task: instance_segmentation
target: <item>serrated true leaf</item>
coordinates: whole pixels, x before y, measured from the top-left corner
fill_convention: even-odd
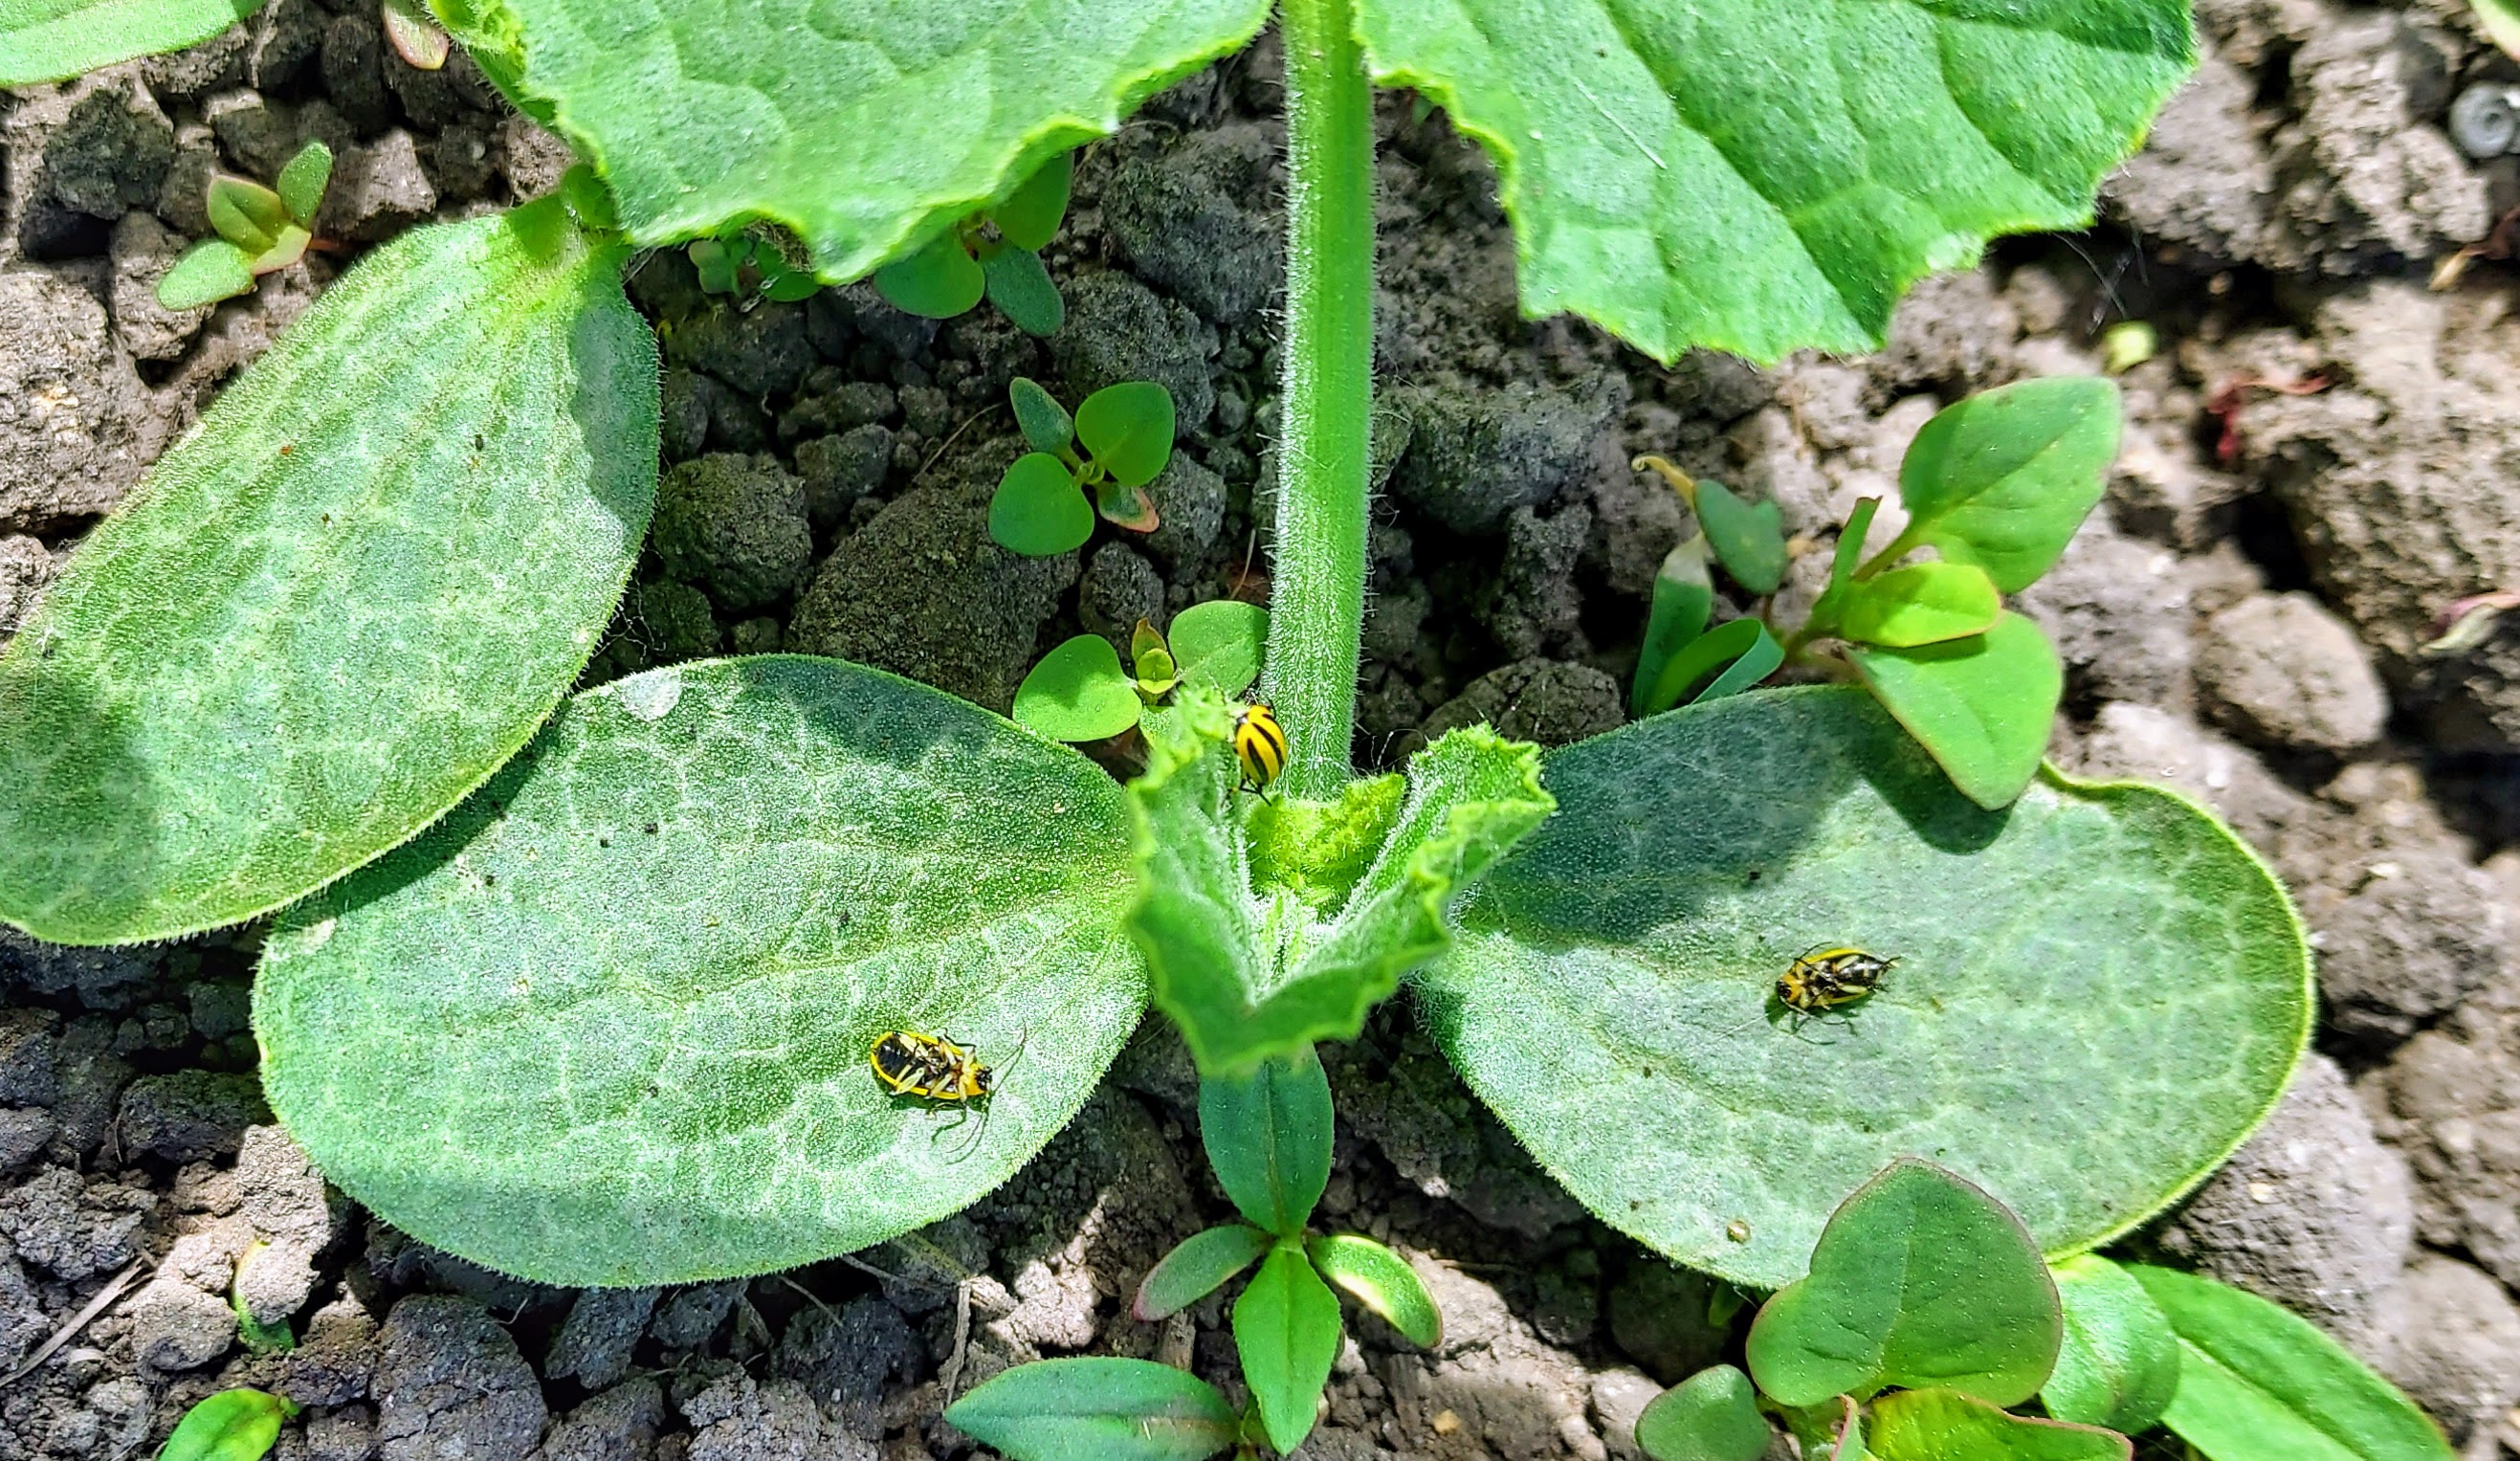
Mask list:
[[[1216,1176],[1238,1210],[1255,1226],[1282,1238],[1299,1234],[1327,1187],[1332,1157],[1333,1110],[1326,1073],[1310,1046],[1287,1056],[1261,1061],[1245,1073],[1202,1076],[1199,1098],[1201,1139]]]
[[[257,10],[262,0],[0,0],[0,89],[67,79],[128,59],[178,50],[208,39]]]
[[[1717,1365],[1696,1372],[1647,1404],[1635,1423],[1635,1443],[1653,1461],[1759,1461],[1771,1444],[1772,1431],[1757,1403],[1757,1394],[1748,1377],[1732,1365]]]
[[[658,374],[652,335],[621,294],[619,250],[587,244],[566,225],[531,231],[515,214],[417,230],[371,253],[325,293],[82,546],[0,662],[0,918],[56,941],[113,942],[177,936],[243,920],[284,905],[410,838],[507,761],[557,704],[599,641],[641,544],[654,498]]]
[[[1947,1387],[2003,1406],[2029,1399],[2051,1370],[2063,1329],[2057,1299],[2035,1242],[2016,1217],[1982,1190],[1924,1161],[1903,1158],[1857,1189],[1832,1214],[1811,1256],[1809,1274],[1780,1291],[1762,1307],[1746,1344],[1747,1361],[1761,1391],[1787,1405],[1816,1406],[1838,1394],[1868,1395],[1887,1387]]]
[[[206,214],[214,232],[253,256],[267,251],[277,243],[281,230],[292,220],[278,192],[249,179],[220,173],[212,177],[206,189]]]
[[[1076,415],[1076,434],[1081,445],[1116,480],[1129,487],[1143,486],[1160,474],[1172,454],[1176,426],[1175,404],[1167,388],[1152,382],[1125,382],[1097,390],[1080,403]]]
[[[1987,632],[1908,650],[1856,645],[1847,652],[1868,689],[1948,773],[1956,787],[1981,805],[1994,808],[2009,804],[2037,776],[2063,691],[2062,662],[2037,622],[2005,610]]]
[[[1213,695],[1203,691],[1175,717],[1148,718],[1148,770],[1130,786],[1142,881],[1130,929],[1148,959],[1157,1004],[1181,1028],[1203,1073],[1232,1073],[1324,1038],[1353,1038],[1371,1006],[1391,993],[1403,974],[1446,945],[1443,909],[1455,892],[1547,815],[1552,803],[1534,780],[1537,753],[1479,728],[1452,732],[1410,762],[1410,794],[1370,865],[1334,911],[1314,904],[1305,890],[1254,888],[1249,850],[1234,819],[1235,759],[1224,744],[1232,722]]]
[[[988,210],[1006,241],[1018,249],[1036,251],[1045,247],[1055,235],[1068,205],[1073,173],[1074,154],[1068,153],[1053,158],[1005,200]]]
[[[181,256],[160,281],[156,292],[160,306],[170,310],[188,309],[251,293],[255,279],[245,251],[225,239],[208,239],[196,244]]]
[[[1265,0],[1109,0],[1084,7],[1056,0],[1008,0],[984,7],[841,8],[807,25],[779,0],[741,0],[700,8],[664,0],[504,0],[496,27],[521,38],[498,49],[522,61],[521,89],[550,106],[561,134],[610,182],[632,240],[645,246],[682,242],[741,216],[776,219],[798,234],[823,279],[847,282],[1002,198],[1082,142],[1110,132],[1145,99],[1252,37],[1270,10]]]
[[[1320,1275],[1358,1301],[1417,1346],[1432,1348],[1441,1343],[1441,1315],[1433,1298],[1415,1268],[1401,1256],[1372,1238],[1354,1234],[1315,1234],[1306,1240],[1306,1252]]]
[[[319,210],[332,174],[335,160],[331,149],[321,141],[310,141],[285,164],[276,182],[276,192],[289,215],[301,225],[311,228]]]
[[[1397,773],[1349,780],[1332,802],[1318,802],[1282,796],[1250,810],[1245,825],[1255,886],[1282,890],[1323,915],[1337,909],[1372,864],[1398,819],[1408,796],[1408,781]]]
[[[2214,1461],[2452,1461],[2453,1452],[2436,1425],[2402,1393],[2364,1366],[2317,1327],[2264,1299],[2197,1275],[2150,1265],[2126,1265],[2167,1317],[2182,1346],[2179,1386],[2162,1423]]]
[[[1703,532],[1675,545],[1660,567],[1651,593],[1649,615],[1631,689],[1631,714],[1639,719],[1647,714],[1664,667],[1703,633],[1714,600],[1710,549]]]
[[[1321,1395],[1340,1347],[1341,1319],[1338,1301],[1308,1261],[1300,1246],[1282,1243],[1270,1253],[1233,1308],[1232,1324],[1242,1371],[1271,1444],[1282,1453],[1292,1452],[1312,1429]]]
[[[1116,1357],[1083,1357],[1033,1362],[1004,1371],[946,1408],[947,1422],[1014,1461],[1201,1461],[1232,1446],[1238,1431],[1238,1413],[1213,1387],[1181,1370],[1147,1360]]]
[[[1037,557],[1053,556],[1078,548],[1092,535],[1096,512],[1066,466],[1046,452],[1028,453],[1010,466],[992,499],[988,523],[992,539],[1016,554]]]
[[[1831,1206],[1893,1158],[1922,1151],[1990,1192],[2020,1215],[2051,1256],[2092,1248],[2156,1211],[2217,1165],[2272,1108],[2305,1043],[2313,1010],[2304,936],[2285,895],[2256,857],[2201,810],[2164,791],[2046,777],[2002,815],[1974,806],[1860,689],[1815,687],[1754,692],[1669,714],[1552,753],[1543,771],[1560,810],[1456,906],[1457,946],[1416,980],[1430,1028],[1459,1071],[1543,1165],[1603,1220],[1677,1260],[1749,1286],[1776,1289],[1799,1276]],[[1763,1013],[1790,960],[1823,940],[1900,960],[1860,1011],[1801,1028]]]
[[[1984,633],[1994,625],[2002,612],[2001,596],[1984,571],[1967,564],[1929,561],[1895,569],[1850,584],[1837,627],[1847,639],[1889,648],[1911,648]]]
[[[1865,1440],[1870,1455],[1881,1461],[2132,1461],[2133,1447],[2126,1436],[2094,1427],[2011,1415],[1992,1404],[1955,1391],[1934,1389],[1888,1394],[1873,1403]]]
[[[1047,389],[1028,378],[1016,377],[1010,384],[1010,400],[1016,423],[1027,443],[1035,452],[1056,454],[1067,449],[1074,442],[1074,423],[1068,412]]]
[[[1265,608],[1236,600],[1209,600],[1183,610],[1169,625],[1169,641],[1182,679],[1209,687],[1227,698],[1238,697],[1258,676],[1269,616]]]
[[[275,1444],[284,1422],[300,1408],[281,1395],[249,1389],[236,1389],[215,1393],[195,1403],[179,1421],[158,1453],[157,1461],[259,1461]]]
[[[1057,335],[1065,322],[1064,301],[1038,255],[1031,250],[1008,247],[991,253],[981,263],[986,297],[1018,328],[1033,336],[1046,338]]]
[[[2003,593],[2023,590],[2050,569],[2105,490],[2105,473],[2116,456],[2121,427],[2120,395],[2114,383],[2098,377],[2063,377],[2021,382],[1968,397],[1940,412],[1916,434],[1902,463],[1901,496],[1911,520],[1899,542],[1935,546],[1945,561],[1979,566]]]
[[[1132,1315],[1144,1323],[1164,1319],[1212,1293],[1266,1253],[1275,1241],[1268,1233],[1246,1224],[1234,1223],[1208,1228],[1175,1246],[1143,1279],[1132,1304]]]
[[[1119,789],[1085,757],[941,692],[835,660],[779,656],[665,667],[576,696],[524,754],[420,842],[293,910],[271,936],[253,994],[270,1104],[334,1183],[407,1233],[502,1271],[571,1285],[648,1285],[771,1271],[855,1250],[945,1216],[993,1189],[1069,1121],[1139,1019],[1144,978],[1119,929],[1130,891]],[[890,1029],[953,1036],[1000,1073],[982,1112],[888,1096],[868,1067],[873,1044]],[[592,1233],[637,1234],[636,1242],[589,1243]]]
[[[1689,496],[1716,559],[1741,588],[1756,596],[1774,593],[1779,585],[1788,563],[1788,553],[1781,526],[1781,509],[1773,501],[1750,503],[1718,482],[1699,479]]]
[[[1017,689],[1012,705],[1013,720],[1051,739],[1068,742],[1098,741],[1124,732],[1137,724],[1144,706],[1133,682],[1121,668],[1116,651],[1101,634],[1084,634],[1063,642],[1034,665]]]
[[[1375,79],[1430,95],[1498,160],[1501,201],[1514,224],[1522,308],[1528,316],[1584,313],[1666,362],[1700,344],[1771,360],[1805,344],[1852,352],[1877,347],[1898,295],[1927,271],[1967,265],[1991,234],[2086,224],[2097,181],[2138,142],[2153,111],[2186,73],[2195,50],[2186,0],[2036,0],[2004,6],[1792,0],[1759,6],[1642,0],[1542,6],[1499,0],[1360,0],[1358,25]]]
[[[982,299],[987,286],[986,272],[958,236],[950,234],[937,238],[908,257],[876,270],[872,281],[880,297],[907,313],[928,318],[953,318],[968,311]]]
[[[2135,1434],[2156,1425],[2177,1392],[2181,1370],[2179,1344],[2166,1316],[2134,1276],[2112,1261],[2089,1253],[2060,1262],[2052,1269],[2066,1326],[2056,1367],[2041,1391],[2046,1409],[2054,1418]]]

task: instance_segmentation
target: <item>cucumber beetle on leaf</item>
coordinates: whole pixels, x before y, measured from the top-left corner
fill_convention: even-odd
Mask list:
[[[1806,1021],[1847,1009],[1878,991],[1898,957],[1877,955],[1851,945],[1817,944],[1795,958],[1774,983],[1772,1012],[1779,1008],[1792,1016],[1796,1031]]]
[[[1268,706],[1254,703],[1237,708],[1232,739],[1241,771],[1240,789],[1264,794],[1284,770],[1289,754],[1289,741]]]
[[[976,1049],[947,1038],[903,1029],[881,1033],[870,1051],[870,1064],[879,1085],[890,1095],[957,1109],[957,1119],[937,1132],[938,1137],[968,1122],[976,1107],[981,1124],[949,1161],[959,1161],[969,1154],[985,1134],[988,1106],[1006,1073],[1022,1054],[1022,1042],[1005,1066],[994,1068],[981,1062]]]

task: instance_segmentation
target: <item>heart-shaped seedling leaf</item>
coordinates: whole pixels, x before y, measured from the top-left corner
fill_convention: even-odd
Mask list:
[[[2109,1430],[2052,1420],[2019,1417],[1970,1395],[1949,1389],[1927,1389],[1886,1395],[1873,1404],[1866,1443],[1876,1461],[2131,1461],[2134,1449],[2128,1438]]]
[[[206,40],[255,12],[261,0],[47,0],[42,3],[0,6],[0,89],[68,79],[121,61],[178,51]]]
[[[1697,638],[1674,655],[1664,665],[1644,703],[1643,714],[1656,714],[1681,705],[1717,700],[1751,689],[1783,664],[1783,649],[1761,621],[1754,618],[1732,619]]]
[[[1917,433],[1902,464],[1900,487],[1911,521],[1900,542],[1935,546],[1947,562],[1978,566],[2003,593],[2019,592],[2050,569],[2105,490],[2105,475],[2117,452],[2122,413],[2115,383],[2092,376],[2026,381],[1964,398],[1939,413]]]
[[[1146,1359],[1084,1356],[1015,1365],[983,1384],[945,1409],[946,1422],[1014,1461],[1200,1461],[1234,1446],[1240,1425],[1236,1409],[1213,1387],[1181,1370]]]
[[[2200,1276],[2151,1265],[2128,1265],[2128,1270],[2160,1307],[2180,1341],[2180,1384],[2162,1423],[2215,1461],[2450,1461],[2454,1454],[2436,1425],[2402,1393],[2362,1364],[2320,1330],[2270,1301]]]
[[[880,1242],[957,1211],[1000,1185],[1073,1118],[1140,1018],[1144,976],[1120,932],[1130,884],[1120,789],[1084,756],[942,692],[835,660],[775,655],[660,668],[578,695],[491,784],[410,846],[296,907],[271,936],[253,994],[268,1100],[333,1181],[406,1233],[502,1271],[563,1285],[641,1286],[775,1271]],[[891,1031],[952,1042],[991,1074],[992,1094],[974,1102],[896,1096],[869,1066],[873,1048]],[[640,1232],[641,1243],[587,1244],[588,1232]]]
[[[274,1447],[284,1422],[298,1413],[300,1407],[284,1396],[250,1389],[238,1389],[215,1393],[195,1403],[182,1417],[158,1453],[158,1461],[259,1461]]]
[[[1741,588],[1757,596],[1774,593],[1781,582],[1789,559],[1778,506],[1772,500],[1751,504],[1714,480],[1697,480],[1690,498],[1716,560]]]
[[[183,310],[248,294],[254,289],[254,277],[244,250],[222,238],[201,241],[185,252],[161,279],[156,292],[159,305],[170,310]]]
[[[1174,653],[1163,636],[1146,618],[1140,618],[1133,630],[1131,652],[1132,671],[1136,688],[1143,699],[1150,703],[1168,695],[1180,682],[1180,668]]]
[[[2086,1251],[2138,1224],[2220,1164],[2272,1107],[2304,1046],[2313,1014],[2308,954],[2288,898],[2249,849],[2187,800],[2147,787],[2081,784],[2049,773],[2002,815],[1977,807],[1861,689],[1840,686],[1763,690],[1684,709],[1551,753],[1543,772],[1559,811],[1454,907],[1455,948],[1414,981],[1431,1031],[1465,1079],[1552,1175],[1604,1221],[1677,1261],[1753,1288],[1777,1289],[1800,1276],[1832,1204],[1897,1156],[1926,1151],[2010,1207],[2051,1255]],[[1897,961],[1858,1009],[1803,1022],[1768,1019],[1782,975],[1815,944],[1849,945]]]
[[[1982,570],[1965,564],[1928,562],[1896,569],[1855,582],[1844,603],[1838,630],[1848,639],[1869,645],[1898,649],[1940,643],[1989,631],[2002,612],[2000,593]]]
[[[1201,1077],[1199,1101],[1201,1135],[1213,1169],[1236,1207],[1251,1224],[1284,1239],[1299,1235],[1327,1185],[1331,1163],[1333,1116],[1330,1089],[1316,1054],[1308,1047],[1292,1056],[1260,1061],[1247,1074]]]
[[[1675,546],[1662,563],[1653,585],[1647,623],[1632,687],[1631,712],[1637,719],[1655,712],[1650,707],[1665,666],[1703,634],[1715,598],[1711,572],[1711,550],[1702,531]]]
[[[686,247],[685,252],[695,269],[699,285],[705,294],[716,296],[734,295],[741,287],[741,269],[750,253],[749,241],[738,237],[696,240]]]
[[[1149,495],[1144,488],[1128,486],[1119,482],[1106,480],[1096,487],[1096,512],[1101,518],[1126,530],[1148,534],[1160,526],[1160,519]]]
[[[1176,434],[1175,404],[1167,388],[1153,382],[1126,382],[1097,390],[1081,403],[1075,416],[1077,436],[1083,446],[1113,479],[1128,487],[1144,486],[1161,473],[1170,458]]]
[[[796,268],[788,262],[775,248],[763,247],[756,250],[753,262],[760,279],[761,297],[778,302],[795,302],[809,298],[822,289],[822,281],[808,271]]]
[[[257,182],[224,173],[211,177],[206,190],[206,207],[209,223],[218,236],[236,245],[249,256],[259,256],[274,249],[282,232],[292,220],[279,194]]]
[[[1788,1405],[1816,1405],[1837,1394],[1868,1396],[1886,1387],[1948,1387],[2005,1406],[2034,1395],[2053,1366],[2062,1330],[2057,1298],[2035,1242],[2016,1217],[1983,1190],[1920,1160],[1901,1159],[1851,1195],[1828,1220],[1810,1257],[1810,1274],[1775,1295],[1760,1311],[1747,1342],[1748,1368],[1763,1392]]]
[[[1235,813],[1237,763],[1226,745],[1233,718],[1212,691],[1184,692],[1177,714],[1148,717],[1148,767],[1130,789],[1140,881],[1130,931],[1148,959],[1159,1007],[1181,1027],[1202,1073],[1233,1073],[1325,1038],[1354,1038],[1370,1006],[1392,993],[1401,975],[1446,946],[1443,911],[1453,893],[1549,814],[1552,803],[1536,783],[1536,752],[1478,728],[1452,732],[1411,760],[1410,794],[1369,867],[1334,908],[1310,903],[1307,889],[1254,885],[1251,854]],[[1298,934],[1287,919],[1313,925]]]
[[[1341,1314],[1337,1299],[1317,1274],[1300,1246],[1284,1242],[1271,1251],[1233,1307],[1232,1325],[1242,1369],[1269,1441],[1281,1453],[1292,1452],[1312,1430],[1322,1393],[1341,1343]]]
[[[777,217],[792,227],[824,279],[854,280],[915,241],[963,222],[977,200],[996,199],[1000,232],[1033,237],[1041,209],[1012,196],[1083,142],[1113,131],[1141,101],[1248,41],[1269,18],[1268,0],[1104,0],[1082,8],[1062,0],[1007,0],[979,8],[917,6],[915,27],[880,36],[864,24],[801,24],[786,0],[731,0],[701,8],[656,0],[508,0],[501,4],[440,5],[461,41],[558,125],[573,151],[610,181],[633,244],[669,246],[741,218]]]
[[[1168,639],[1183,680],[1205,686],[1230,699],[1241,695],[1258,677],[1269,616],[1265,608],[1236,600],[1210,600],[1187,608],[1173,618]]]
[[[1016,377],[1010,383],[1010,398],[1018,429],[1035,452],[1057,454],[1067,450],[1074,443],[1074,423],[1068,413],[1047,389],[1028,378]]]
[[[897,308],[914,315],[939,319],[956,317],[973,308],[983,297],[987,282],[985,272],[957,231],[949,229],[914,254],[876,270],[872,280],[878,295]]]
[[[1213,1292],[1256,1260],[1273,1246],[1274,1238],[1257,1228],[1238,1223],[1208,1228],[1176,1246],[1144,1278],[1133,1301],[1132,1313],[1140,1321],[1161,1321]]]
[[[1004,239],[1016,249],[1036,251],[1045,247],[1056,234],[1068,206],[1073,171],[1074,154],[1068,151],[1050,160],[1011,195],[988,211]]]
[[[1314,1235],[1306,1241],[1306,1252],[1320,1274],[1370,1309],[1417,1346],[1432,1349],[1441,1343],[1441,1316],[1435,1301],[1411,1263],[1383,1245],[1364,1235]]]
[[[2181,1366],[2177,1337],[2164,1314],[2132,1274],[2107,1258],[2086,1254],[2061,1261],[2050,1270],[2060,1298],[2065,1327],[2057,1364],[2040,1393],[2047,1411],[2055,1418],[2136,1435],[2156,1425],[2178,1390]]]
[[[330,148],[320,141],[310,141],[286,163],[277,180],[277,194],[290,216],[302,226],[311,229],[324,198],[334,167],[334,156]],[[389,13],[395,0],[388,0],[387,8]]]
[[[599,643],[639,551],[654,497],[658,409],[654,336],[621,294],[622,251],[579,236],[556,202],[407,234],[362,258],[244,375],[76,552],[0,665],[0,917],[53,941],[120,942],[172,937],[270,912],[411,838],[510,759],[547,717]]]
[[[430,71],[442,69],[451,55],[451,38],[437,26],[424,0],[381,0],[382,22],[385,38],[400,60],[417,69]]]
[[[1067,467],[1050,454],[1034,452],[1021,457],[1007,470],[991,502],[989,528],[993,540],[1016,554],[1033,557],[1048,557],[1074,550],[1090,538],[1096,515]]]
[[[1065,320],[1063,299],[1037,253],[1026,248],[1001,247],[989,252],[981,262],[986,297],[1018,328],[1041,339],[1058,335]]]
[[[2063,672],[2060,659],[2036,622],[2005,610],[1986,633],[1902,651],[1859,645],[1848,651],[1866,685],[1944,769],[1963,795],[1991,809],[2008,805],[2036,777],[2062,695]]]
[[[1771,1444],[1772,1429],[1758,1406],[1756,1393],[1747,1375],[1732,1365],[1717,1365],[1699,1371],[1652,1399],[1639,1416],[1635,1428],[1636,1444],[1653,1461],[1758,1461]]]
[[[1899,293],[1929,271],[1965,265],[1994,232],[2086,226],[2096,182],[2139,141],[2149,116],[2193,66],[2194,40],[2186,0],[2002,8],[1930,5],[1686,6],[1638,0],[1563,6],[1489,0],[1362,0],[1355,24],[1374,79],[1438,98],[1462,134],[1478,137],[1514,184],[1502,198],[1516,234],[1516,273],[1526,317],[1582,312],[1666,363],[1697,344],[1770,361],[1806,344],[1853,354],[1878,348]]]
[[[1017,690],[1012,707],[1014,721],[1054,740],[1075,743],[1097,741],[1120,734],[1137,724],[1144,706],[1134,682],[1122,669],[1116,653],[1104,637],[1088,633],[1063,642],[1034,665]]]

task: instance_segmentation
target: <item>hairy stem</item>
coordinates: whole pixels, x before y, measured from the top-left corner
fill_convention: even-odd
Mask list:
[[[1265,691],[1292,744],[1284,789],[1302,799],[1333,798],[1352,775],[1351,749],[1367,567],[1369,464],[1372,347],[1372,142],[1371,94],[1353,25],[1353,0],[1285,0],[1281,9],[1288,138],[1287,276],[1276,550]]]

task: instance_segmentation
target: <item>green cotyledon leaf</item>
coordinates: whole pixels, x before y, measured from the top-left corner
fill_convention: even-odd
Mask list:
[[[412,837],[508,761],[552,710],[600,641],[645,535],[656,486],[658,375],[653,336],[621,293],[622,248],[577,232],[556,200],[505,215],[415,230],[364,257],[280,338],[81,547],[0,663],[0,918],[58,942],[106,943],[173,936],[248,919],[288,903]]]
[[[1376,80],[1418,88],[1497,159],[1501,202],[1513,223],[1524,313],[1584,313],[1665,362],[1697,344],[1770,360],[1807,344],[1853,352],[1877,347],[1898,295],[1927,271],[1968,265],[1991,235],[2088,223],[2097,181],[2138,143],[2151,115],[2192,67],[2195,44],[2186,0],[1789,0],[1713,5],[1694,0],[1594,0],[1554,5],[1504,0],[1360,0],[1358,27]]]
[[[518,88],[550,109],[557,129],[612,186],[624,230],[640,245],[681,243],[740,217],[778,220],[798,235],[822,279],[843,283],[913,251],[967,215],[1016,195],[1041,169],[1082,142],[1109,133],[1145,99],[1249,39],[1268,17],[1267,0],[1004,0],[942,7],[920,0],[830,0],[807,16],[781,0],[735,0],[701,8],[664,0],[469,0],[458,37],[523,60]]]
[[[2289,900],[2257,858],[2204,812],[2170,792],[2045,775],[2003,812],[1978,808],[1859,688],[1809,687],[1753,692],[1661,716],[1552,753],[1542,773],[1560,809],[1456,905],[1456,945],[1416,979],[1431,1030],[1456,1067],[1543,1164],[1602,1219],[1677,1260],[1751,1287],[1776,1288],[1798,1278],[1833,1202],[1898,1156],[1922,1156],[1979,1185],[2017,1213],[2051,1257],[2093,1247],[2154,1213],[2219,1164],[2272,1108],[2306,1042],[2313,1010],[2307,949]],[[1770,1016],[1779,975],[1816,943],[1852,945],[1897,961],[1862,1006],[1819,1021]]]
[[[66,79],[128,59],[177,50],[211,38],[259,8],[262,0],[0,0],[0,87],[16,87]]]
[[[1002,1183],[1071,1119],[1139,1020],[1145,978],[1120,925],[1132,891],[1120,789],[1085,757],[943,693],[837,660],[773,656],[669,666],[577,695],[525,753],[424,839],[292,911],[271,936],[253,994],[272,1109],[340,1188],[415,1237],[500,1270],[558,1284],[629,1286],[773,1271],[877,1243],[955,1212]],[[892,1029],[954,1038],[995,1073],[995,1089],[976,1109],[890,1096],[870,1068],[870,1050]]]

